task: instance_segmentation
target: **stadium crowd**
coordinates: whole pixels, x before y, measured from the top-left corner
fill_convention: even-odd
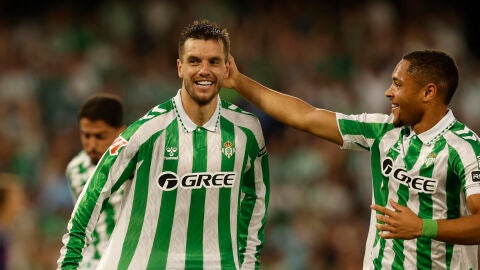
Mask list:
[[[131,1],[112,0],[104,1],[3,1],[0,5],[0,173],[13,173],[25,192],[26,207],[18,208],[16,219],[10,226],[0,226],[1,230],[8,231],[9,259],[13,269],[54,269],[73,204],[65,176],[66,163],[80,150],[76,113],[82,103],[94,92],[108,92],[120,95],[125,100],[126,122],[130,123],[141,117],[143,112],[173,96],[181,86],[175,70],[179,29],[194,18],[207,18],[226,27],[231,35],[233,54],[242,72],[269,86],[302,98],[319,107],[350,113],[373,112],[390,112],[390,104],[383,94],[390,84],[391,71],[403,54],[410,50],[430,48],[444,50],[454,57],[459,67],[460,84],[452,106],[456,117],[466,123],[476,132],[480,133],[480,90],[480,47],[471,31],[478,28],[478,22],[474,25],[467,9],[437,1],[223,1],[219,0],[177,1],[159,1],[151,0]],[[265,244],[262,254],[263,269],[360,269],[370,216],[371,184],[368,153],[343,152],[333,145],[274,121],[229,89],[223,89],[221,96],[260,116],[270,156],[271,194]]]

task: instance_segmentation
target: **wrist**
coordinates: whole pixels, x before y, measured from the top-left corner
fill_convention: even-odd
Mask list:
[[[438,224],[437,220],[429,219],[422,219],[422,229],[421,236],[424,237],[430,238],[432,239],[436,237],[438,233]]]

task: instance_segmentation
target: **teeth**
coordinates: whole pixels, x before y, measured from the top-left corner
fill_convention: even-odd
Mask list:
[[[210,81],[197,81],[196,84],[204,86],[207,86],[212,85],[212,82]]]

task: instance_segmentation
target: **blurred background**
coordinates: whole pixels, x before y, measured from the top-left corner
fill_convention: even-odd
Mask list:
[[[97,91],[119,94],[125,101],[127,123],[132,123],[152,107],[172,97],[181,86],[176,70],[177,42],[181,28],[193,20],[207,18],[227,28],[231,34],[232,52],[241,71],[267,86],[300,97],[317,106],[346,113],[379,112],[389,113],[389,103],[384,94],[390,83],[390,76],[396,64],[407,51],[422,49],[440,49],[450,54],[456,60],[460,73],[460,85],[452,103],[456,117],[480,133],[480,45],[479,24],[474,9],[462,1],[294,1],[241,0],[237,1],[202,0],[150,1],[90,0],[66,1],[0,0],[0,181],[17,185],[15,203],[0,207],[0,239],[8,244],[11,269],[32,270],[54,269],[73,204],[64,174],[67,162],[81,149],[76,118],[77,111],[86,98]],[[271,198],[265,244],[262,255],[263,269],[285,270],[308,269],[360,269],[370,215],[371,187],[369,156],[366,152],[341,151],[337,146],[274,121],[230,90],[221,90],[222,97],[259,116],[263,125],[268,150],[271,156]]]

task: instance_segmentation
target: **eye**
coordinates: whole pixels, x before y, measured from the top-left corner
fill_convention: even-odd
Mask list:
[[[197,65],[201,62],[200,61],[199,59],[194,57],[189,57],[191,58],[187,58],[189,59],[187,60],[190,65]]]
[[[210,64],[215,65],[219,65],[220,63],[220,59],[212,59],[211,61],[210,59]]]

